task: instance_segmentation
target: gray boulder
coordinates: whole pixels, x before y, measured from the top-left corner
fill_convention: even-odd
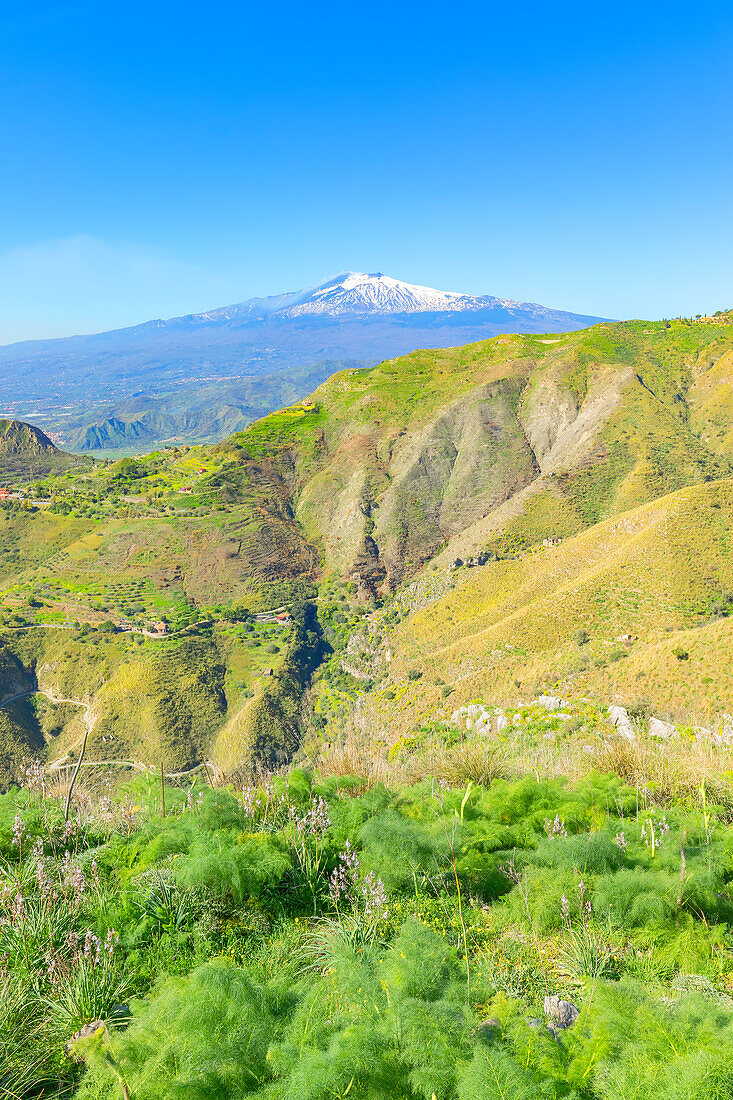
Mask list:
[[[632,723],[627,711],[623,706],[613,705],[608,708],[607,714],[609,719],[616,728],[620,736],[626,740],[631,741],[636,741],[636,734]]]
[[[544,1002],[544,1010],[549,1022],[549,1026],[553,1031],[564,1030],[573,1025],[576,1021],[580,1013],[578,1008],[570,1002],[560,998],[558,993],[550,996],[546,996]]]
[[[536,705],[541,706],[550,711],[558,711],[563,709],[568,704],[561,697],[550,695],[540,695],[535,701]]]
[[[664,740],[668,739],[674,735],[676,731],[674,725],[653,717],[649,719],[648,730],[650,736]]]

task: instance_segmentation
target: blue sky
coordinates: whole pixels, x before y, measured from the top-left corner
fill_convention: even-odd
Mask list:
[[[460,3],[289,4],[126,2],[29,2],[0,9],[0,130],[4,163],[0,177],[0,341],[99,330],[315,284],[344,269],[380,270],[411,282],[535,301],[575,311],[623,317],[694,313],[733,305],[733,5],[726,3]]]

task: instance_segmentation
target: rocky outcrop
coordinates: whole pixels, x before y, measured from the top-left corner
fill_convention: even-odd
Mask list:
[[[626,709],[622,706],[617,705],[613,705],[608,708],[608,717],[611,722],[616,728],[618,734],[625,740],[632,742],[636,740],[636,732],[630,717]]]
[[[562,710],[567,706],[567,702],[559,696],[548,695],[541,695],[534,701],[534,705],[540,706],[551,712],[557,712]]]
[[[649,735],[659,739],[666,740],[674,736],[676,730],[673,724],[665,722],[657,718],[653,717],[649,719],[648,728]]]
[[[495,731],[499,732],[507,727],[509,723],[503,711],[496,711],[492,709],[487,709],[482,703],[475,703],[456,709],[451,716],[451,724],[462,730],[471,731],[482,734],[487,734]]]
[[[544,1002],[544,1010],[548,1020],[548,1027],[554,1032],[565,1030],[576,1022],[580,1014],[579,1009],[569,1001],[560,998],[558,994],[546,996]]]

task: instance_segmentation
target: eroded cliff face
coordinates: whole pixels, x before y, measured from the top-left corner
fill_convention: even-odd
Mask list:
[[[371,424],[362,413],[359,431],[342,439],[297,494],[297,518],[324,551],[324,568],[355,576],[366,594],[395,589],[450,542],[491,515],[501,515],[503,506],[524,499],[533,486],[543,485],[552,475],[577,469],[596,459],[597,436],[622,403],[625,390],[635,378],[631,367],[598,366],[589,371],[582,396],[573,391],[567,380],[575,361],[559,356],[547,367],[530,360],[507,362],[505,377],[497,377],[495,367],[490,378],[435,412],[426,422],[416,401],[414,430],[402,424],[389,434],[376,418]]]
[[[306,481],[298,497],[297,518],[312,539],[323,547],[324,568],[348,574],[362,556],[373,557],[375,547],[366,542],[371,536],[378,503],[389,484],[389,455],[384,462],[380,452],[380,434],[377,426],[369,425],[346,439],[329,454],[325,464]]]
[[[524,380],[511,378],[485,384],[451,405],[395,452],[389,468],[390,484],[375,507],[374,538],[385,564],[390,585],[394,587],[427,561],[446,541],[528,484],[538,474],[537,464],[517,416]]]
[[[564,375],[563,364],[559,364],[554,368],[541,373],[534,383],[527,386],[519,416],[540,473],[544,475],[558,473],[573,469],[589,459],[599,432],[622,403],[624,391],[635,379],[632,367],[613,368],[598,366],[588,381],[586,392],[581,399],[571,390]]]

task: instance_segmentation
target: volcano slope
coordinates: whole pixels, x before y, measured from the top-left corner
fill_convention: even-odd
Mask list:
[[[466,694],[495,679],[495,666],[478,661],[474,677],[455,674],[455,656],[440,656],[452,645],[472,651],[468,636],[494,629],[476,647],[525,646],[528,663],[513,671],[511,684],[564,672],[553,656],[576,621],[595,623],[588,610],[569,617],[567,600],[605,601],[573,573],[580,596],[550,596],[546,574],[567,554],[602,565],[614,546],[613,519],[667,496],[674,510],[678,491],[700,486],[684,521],[667,523],[684,541],[669,559],[669,543],[659,542],[658,561],[696,578],[690,598],[696,607],[727,600],[726,542],[713,522],[697,525],[694,509],[729,518],[726,479],[733,475],[732,401],[733,325],[727,315],[708,322],[602,324],[572,335],[502,336],[463,348],[417,352],[374,368],[335,374],[305,402],[266,417],[214,447],[183,448],[68,471],[36,485],[34,504],[2,506],[0,574],[5,610],[2,698],[22,681],[90,702],[98,719],[89,752],[188,766],[210,753],[225,768],[256,757],[271,764],[292,754],[300,736],[299,700],[322,647],[311,598],[320,584],[319,617],[333,646],[370,629],[370,614],[405,618],[374,663],[396,680],[417,664],[457,676]],[[8,758],[45,745],[50,757],[73,750],[78,713],[66,720],[17,710],[2,713]],[[529,599],[532,583],[545,603],[536,630],[550,641],[536,650],[517,639],[530,629],[517,618],[517,635],[498,625]],[[447,627],[451,599],[466,599],[459,614],[478,623],[487,612],[475,579],[480,573],[507,603],[461,638]],[[654,570],[636,579],[638,600],[676,630],[695,624],[660,604]],[[366,713],[404,725],[382,683],[363,694]],[[423,675],[400,714],[418,719],[434,706]],[[450,591],[462,577],[452,562],[477,555],[500,560]],[[293,625],[256,622],[257,612],[293,610]],[[169,633],[154,638],[131,631],[163,616]],[[614,630],[642,632],[613,611]],[[414,610],[443,593],[444,602],[422,616]],[[322,698],[321,722],[332,722],[332,703]],[[717,572],[694,572],[712,553]],[[655,528],[649,513],[639,513],[643,528]]]

